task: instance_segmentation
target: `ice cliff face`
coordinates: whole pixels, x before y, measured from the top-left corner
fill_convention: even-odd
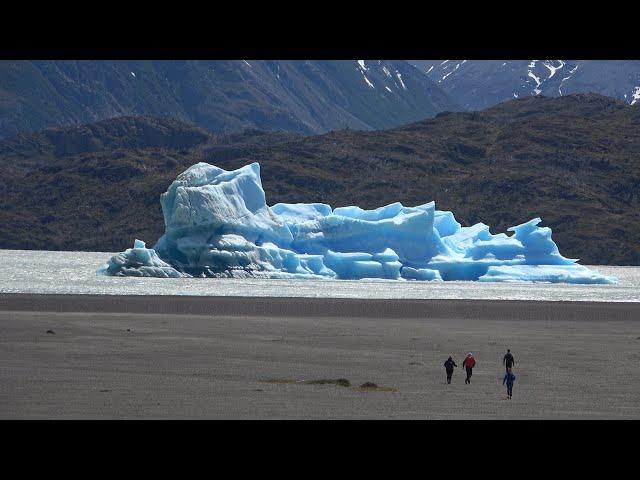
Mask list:
[[[434,201],[410,208],[397,202],[371,211],[354,206],[333,209],[327,204],[277,204],[269,208],[261,182],[259,163],[254,163],[231,172],[205,163],[199,163],[180,174],[161,198],[166,230],[152,250],[139,241],[130,249],[111,258],[97,273],[106,275],[170,277],[183,276],[221,277],[248,276],[355,279],[372,278],[419,280],[533,281],[580,283],[614,283],[615,279],[598,274],[561,255],[552,239],[550,228],[538,226],[540,217],[511,228],[513,235],[491,234],[488,226],[481,223],[463,228],[451,212],[436,211]]]

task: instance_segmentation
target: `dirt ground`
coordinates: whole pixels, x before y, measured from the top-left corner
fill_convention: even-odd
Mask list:
[[[231,419],[409,419],[640,418],[640,319],[539,319],[412,318],[294,317],[135,314],[131,313],[65,313],[0,311],[0,418],[208,418]],[[507,400],[502,359],[507,347],[514,353],[516,381],[512,400]],[[478,362],[469,385],[465,385],[461,361],[468,350],[474,353]],[[458,365],[451,385],[447,385],[443,363],[450,354]],[[377,388],[359,388],[366,382],[376,383]]]

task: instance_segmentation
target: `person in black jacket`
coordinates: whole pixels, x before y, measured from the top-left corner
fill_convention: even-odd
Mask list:
[[[513,355],[511,353],[509,348],[503,358],[503,365],[505,365],[506,371],[506,373],[508,373],[510,369],[514,366],[515,362]]]
[[[450,384],[451,382],[453,371],[454,371],[454,367],[457,367],[456,363],[453,361],[451,355],[444,364],[447,376],[447,383]]]

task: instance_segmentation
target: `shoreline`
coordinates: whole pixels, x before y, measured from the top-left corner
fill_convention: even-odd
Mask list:
[[[551,320],[558,319],[572,321],[628,320],[640,319],[640,302],[598,302],[576,301],[435,299],[365,299],[343,298],[208,296],[52,294],[0,293],[0,311],[137,314],[147,314],[268,317],[328,317],[429,319],[463,318],[481,320]]]

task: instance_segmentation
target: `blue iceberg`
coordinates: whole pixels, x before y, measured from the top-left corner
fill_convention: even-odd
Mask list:
[[[101,266],[98,271],[98,274],[110,276],[128,276],[149,277],[172,278],[181,278],[183,275],[168,264],[160,259],[157,254],[153,249],[147,249],[145,242],[136,239],[134,243],[134,247],[112,257],[107,264]]]
[[[482,223],[465,228],[456,220],[452,212],[436,210],[434,201],[409,208],[398,202],[372,210],[351,206],[332,209],[330,205],[320,203],[267,205],[261,182],[259,163],[254,163],[233,171],[228,171],[206,163],[198,163],[179,175],[160,199],[166,231],[151,250],[137,239],[133,248],[114,256],[97,271],[101,275],[163,277],[239,277],[356,279],[373,278],[400,280],[441,281],[466,280],[497,282],[520,281],[582,283],[616,283],[616,278],[601,275],[561,255],[551,236],[551,228],[539,226],[540,218],[509,228],[513,234],[491,234],[488,226]]]

